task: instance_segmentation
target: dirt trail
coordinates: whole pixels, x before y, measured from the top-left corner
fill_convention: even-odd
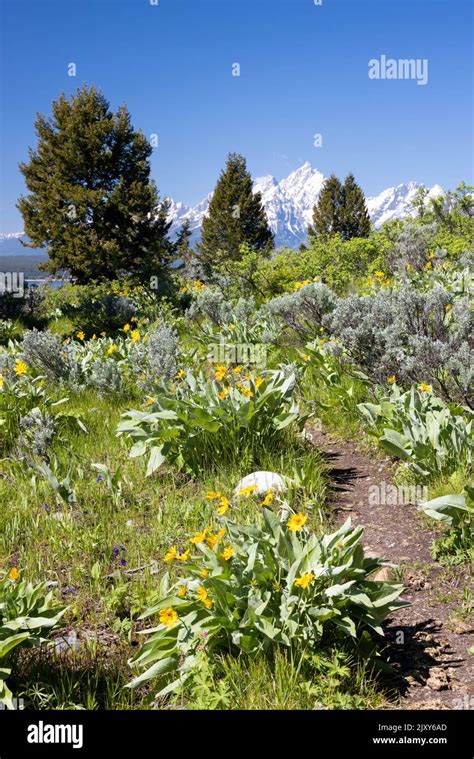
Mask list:
[[[389,563],[378,579],[392,579],[396,568],[389,565],[399,565],[406,590],[404,596],[412,606],[400,610],[387,621],[386,634],[391,643],[392,659],[399,673],[400,708],[474,709],[474,656],[467,652],[474,644],[474,618],[466,615],[466,605],[474,602],[466,588],[474,592],[468,570],[463,568],[445,569],[433,561],[429,550],[436,533],[422,527],[416,505],[373,505],[371,486],[382,487],[392,483],[394,468],[387,458],[382,459],[360,451],[355,443],[338,440],[329,434],[308,430],[314,445],[322,452],[327,464],[331,485],[330,499],[338,522],[351,517],[354,524],[365,526],[363,542],[368,554],[381,556]]]

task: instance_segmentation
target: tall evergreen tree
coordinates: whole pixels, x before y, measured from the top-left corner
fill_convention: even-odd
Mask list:
[[[221,172],[210,203],[208,213],[203,221],[199,251],[202,258],[211,267],[230,259],[237,261],[240,257],[239,247],[244,243],[257,250],[264,252],[269,251],[273,243],[273,235],[268,225],[260,193],[252,193],[253,184],[251,176],[246,167],[245,157],[235,153],[229,153],[225,169]]]
[[[325,182],[313,211],[313,224],[308,231],[310,236],[325,239],[335,234],[340,234],[343,240],[348,240],[354,237],[367,237],[370,233],[371,226],[363,192],[357,184],[353,175],[349,174],[345,180],[343,185],[333,173]]]
[[[178,234],[174,244],[175,252],[176,257],[186,263],[193,253],[193,251],[189,241],[192,235],[189,219],[185,219]]]
[[[343,240],[348,240],[354,237],[368,237],[371,230],[371,224],[363,192],[355,180],[353,174],[348,174],[342,187],[343,200],[342,207],[342,224],[341,235]]]
[[[18,207],[24,219],[25,231],[31,241],[29,247],[48,247],[49,261],[45,268],[50,270],[67,269],[79,282],[112,278],[127,274],[135,274],[143,277],[156,274],[172,253],[172,247],[167,235],[169,228],[167,202],[160,202],[155,185],[150,178],[150,156],[152,147],[142,133],[133,129],[128,111],[124,105],[113,114],[104,96],[93,87],[85,86],[69,99],[63,93],[52,105],[52,116],[48,118],[38,114],[35,124],[38,141],[36,150],[29,149],[29,162],[19,164],[30,194],[19,199]]]
[[[324,183],[317,202],[313,209],[313,225],[308,229],[309,235],[324,239],[334,234],[342,233],[342,220],[343,192],[340,180],[333,173]]]

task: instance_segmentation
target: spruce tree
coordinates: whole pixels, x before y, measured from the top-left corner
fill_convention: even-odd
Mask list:
[[[229,153],[225,168],[220,175],[210,202],[208,212],[203,221],[199,252],[204,262],[212,268],[229,260],[238,260],[240,256],[240,246],[244,243],[257,251],[268,252],[273,244],[273,235],[268,225],[260,193],[253,193],[252,177],[247,170],[245,158],[237,153]]]
[[[110,279],[129,274],[145,277],[156,274],[172,253],[172,247],[167,235],[170,225],[167,219],[169,204],[160,202],[155,185],[151,180],[149,160],[152,148],[143,134],[133,129],[128,111],[123,105],[113,114],[104,96],[93,87],[85,86],[69,99],[63,93],[52,105],[52,117],[37,116],[35,126],[38,140],[36,150],[29,149],[29,161],[20,165],[29,194],[19,199],[18,207],[24,219],[25,232],[31,240],[29,247],[48,247],[49,260],[45,268],[53,272],[62,269],[68,270],[78,282]]]
[[[317,202],[313,210],[313,224],[308,231],[310,236],[325,239],[334,234],[342,233],[342,220],[343,192],[340,180],[333,173],[324,183]]]
[[[174,244],[175,254],[178,260],[182,260],[185,265],[193,253],[193,251],[189,241],[192,234],[189,219],[185,219],[178,234]]]
[[[371,224],[363,193],[352,174],[348,174],[342,187],[343,203],[342,201],[341,230],[341,235],[343,240],[348,240],[355,237],[368,237],[371,230]]]
[[[343,240],[348,240],[354,237],[368,237],[371,229],[370,219],[365,202],[364,194],[355,181],[354,176],[350,173],[346,178],[344,184],[333,174],[325,182],[313,211],[313,224],[308,231],[310,236],[324,240],[335,234],[339,234]]]

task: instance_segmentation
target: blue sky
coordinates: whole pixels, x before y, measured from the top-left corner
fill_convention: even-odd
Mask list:
[[[160,142],[152,157],[152,172],[160,193],[193,205],[212,189],[229,150],[243,152],[253,175],[273,174],[279,179],[307,160],[325,174],[353,172],[368,196],[410,179],[452,188],[462,179],[472,181],[472,12],[470,0],[324,0],[319,7],[311,0],[160,0],[156,7],[147,0],[0,0],[2,19],[2,82],[1,207],[0,232],[22,230],[22,220],[14,204],[24,188],[18,165],[35,141],[33,122],[37,111],[48,115],[52,101],[61,91],[72,93],[85,82],[101,87],[114,109],[123,101],[128,105],[134,125],[149,135],[157,132]],[[368,78],[368,61],[384,54],[389,58],[428,58],[429,84],[420,87],[414,80],[375,81]],[[313,147],[315,133],[323,134],[323,148]],[[241,77],[232,77],[232,63],[240,63]],[[74,61],[78,76],[69,78],[67,66]]]

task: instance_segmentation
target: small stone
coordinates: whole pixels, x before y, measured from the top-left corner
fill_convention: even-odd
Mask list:
[[[379,569],[372,577],[372,580],[382,582],[392,582],[395,578],[395,572],[391,567],[385,566]]]

